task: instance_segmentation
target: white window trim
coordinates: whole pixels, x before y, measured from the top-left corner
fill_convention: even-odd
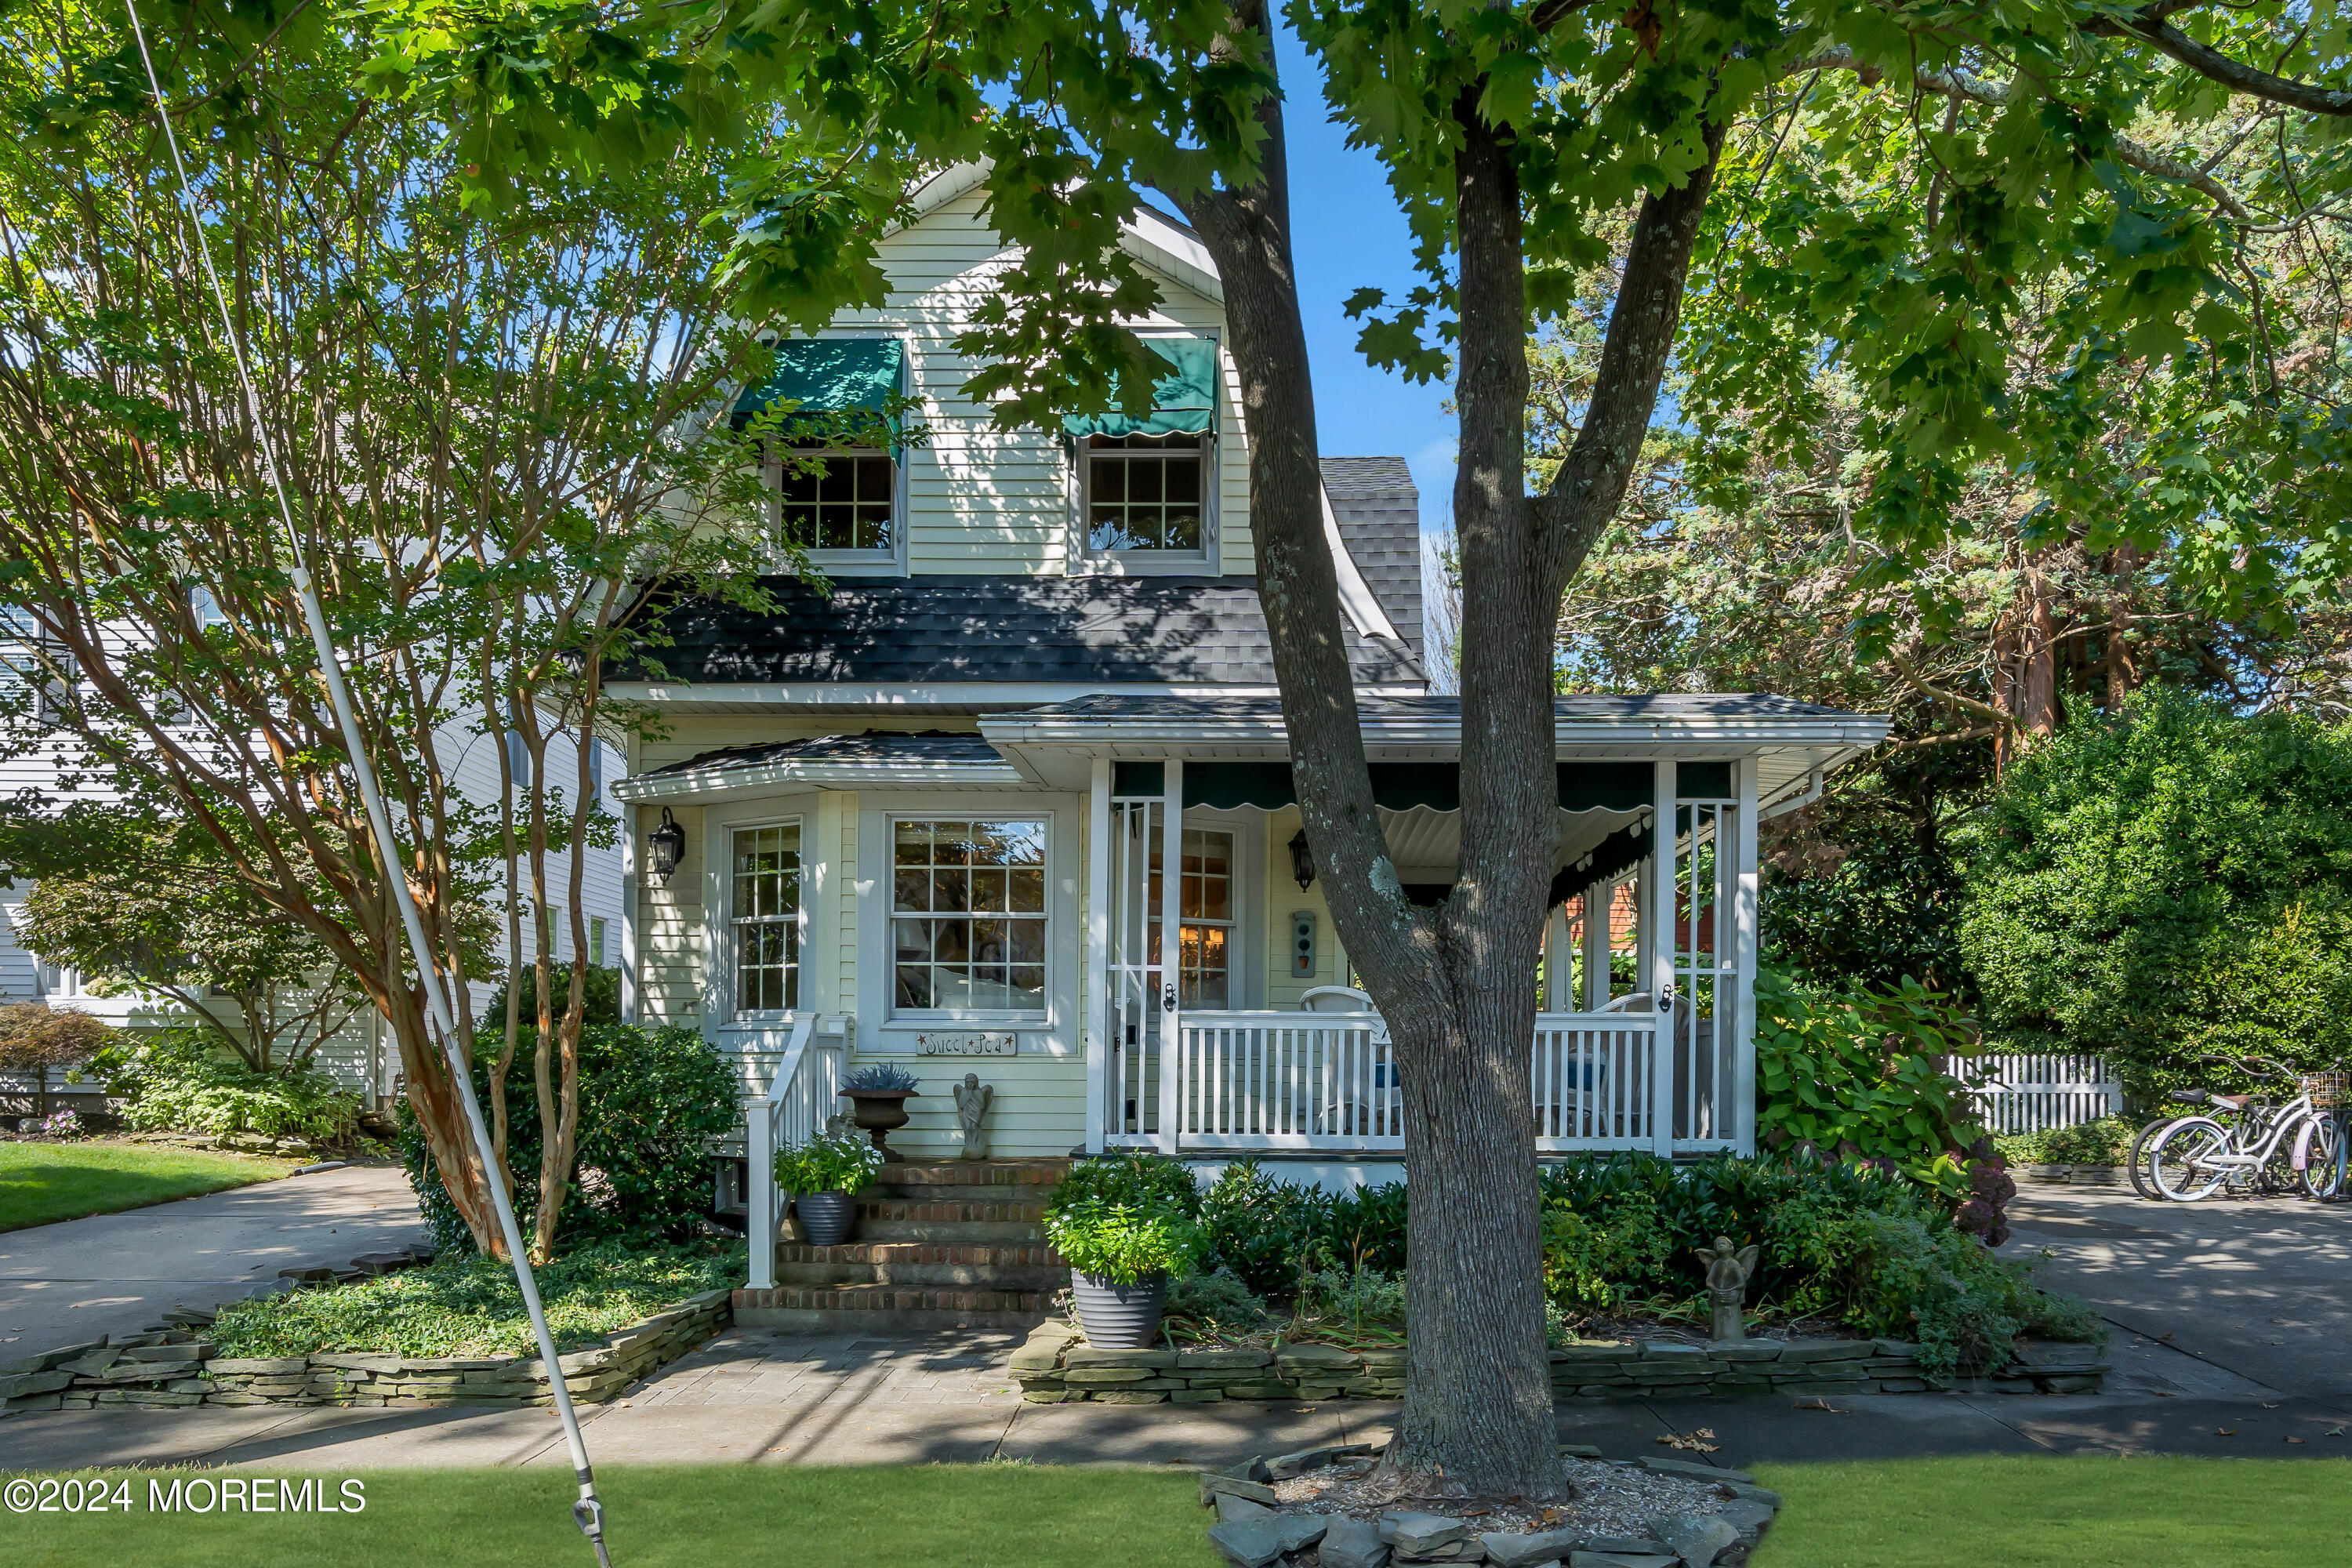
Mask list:
[[[722,1026],[765,1029],[812,1010],[810,989],[810,909],[812,884],[811,825],[801,813],[765,815],[714,823],[714,847],[724,851],[715,869],[716,895],[709,904],[718,917],[709,921],[718,952],[710,955],[709,971],[717,984]],[[737,1006],[738,986],[734,915],[733,838],[738,833],[790,826],[800,832],[800,897],[794,922],[796,931],[795,1006],[778,1010],[741,1010]]]
[[[807,560],[831,576],[903,576],[908,574],[908,542],[912,529],[909,475],[914,449],[827,447],[812,453],[820,456],[881,455],[892,460],[894,531],[892,548],[887,552],[848,550],[813,550],[806,552]],[[905,335],[884,331],[851,331],[819,332],[815,341],[898,341],[902,349],[901,396],[909,396],[918,350],[914,342]],[[768,496],[767,521],[782,562],[782,460],[772,454],[762,459],[761,471]]]
[[[1042,1027],[1052,1016],[1055,972],[1055,953],[1056,924],[1053,887],[1058,861],[1055,852],[1053,815],[1050,811],[999,806],[991,810],[918,809],[884,812],[880,849],[888,852],[880,900],[885,916],[885,958],[889,967],[884,978],[885,1018],[889,1023],[932,1029],[964,1022]],[[1044,827],[1045,853],[1043,878],[1045,888],[1044,1005],[1034,1009],[901,1009],[895,1003],[896,949],[887,924],[899,916],[895,905],[895,828],[902,822],[973,821],[1036,821]]]
[[[1225,405],[1222,339],[1214,332],[1185,328],[1137,331],[1147,342],[1156,338],[1195,338],[1207,340],[1216,351],[1217,393],[1202,446],[1202,546],[1197,551],[1133,550],[1097,550],[1091,543],[1087,500],[1090,467],[1084,440],[1073,439],[1066,477],[1066,502],[1068,519],[1067,554],[1071,575],[1222,575],[1221,500],[1224,447]]]
[[[1074,1058],[1083,1055],[1077,993],[1083,960],[1078,888],[1081,863],[1077,835],[1087,809],[1086,796],[1009,789],[1003,792],[860,792],[858,815],[856,1049],[862,1055],[914,1055],[916,1034],[965,1029],[1019,1035],[1019,1054]],[[1033,819],[1045,823],[1046,866],[1045,1008],[1041,1012],[948,1011],[909,1016],[892,1008],[895,978],[890,931],[896,820]]]

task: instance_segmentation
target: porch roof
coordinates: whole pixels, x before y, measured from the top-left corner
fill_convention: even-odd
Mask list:
[[[1026,787],[1028,781],[985,740],[975,734],[932,731],[917,732],[869,731],[717,749],[616,783],[612,793],[624,801],[710,800],[795,785],[829,788],[936,787]]]
[[[1662,693],[1643,695],[1581,695],[1555,700],[1555,755],[1559,760],[1759,761],[1759,800],[1767,802],[1811,775],[1839,766],[1885,740],[1890,721],[1762,693]],[[1279,762],[1287,759],[1289,739],[1275,697],[1102,695],[982,718],[982,732],[1027,775],[1059,787],[1081,787],[1092,757],[1230,762]],[[1357,703],[1367,752],[1375,762],[1452,762],[1460,754],[1461,709],[1458,698],[1364,696]]]

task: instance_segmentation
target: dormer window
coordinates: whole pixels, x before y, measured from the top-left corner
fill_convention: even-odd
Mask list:
[[[888,555],[896,549],[897,466],[886,451],[836,449],[821,452],[789,452],[779,465],[782,532],[786,542],[812,552],[854,552]]]
[[[1085,493],[1089,548],[1095,551],[1200,551],[1203,548],[1204,437],[1192,434],[1139,435],[1088,437],[1086,451]]]
[[[904,408],[907,358],[903,343],[888,337],[790,340],[774,344],[775,368],[767,378],[744,389],[732,414],[739,430],[765,415],[770,434],[768,472],[779,542],[803,552],[826,571],[898,571],[903,565],[905,492],[898,420]]]
[[[1150,412],[1137,416],[1114,408],[1097,415],[1072,416],[1064,420],[1076,470],[1076,552],[1099,571],[1200,571],[1214,552],[1218,352],[1214,341],[1192,337],[1146,337],[1142,342],[1167,368],[1155,384]]]

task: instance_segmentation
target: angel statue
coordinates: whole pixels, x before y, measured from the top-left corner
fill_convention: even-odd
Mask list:
[[[993,1100],[993,1088],[980,1084],[976,1073],[966,1073],[962,1083],[954,1089],[953,1095],[961,1125],[962,1136],[961,1157],[967,1161],[979,1161],[987,1158],[986,1136],[983,1127],[983,1119]]]
[[[1695,1248],[1695,1256],[1706,1266],[1706,1281],[1713,1312],[1713,1337],[1717,1341],[1738,1341],[1747,1338],[1743,1309],[1745,1290],[1759,1259],[1760,1247],[1752,1244],[1735,1252],[1731,1239],[1718,1236],[1712,1248]]]

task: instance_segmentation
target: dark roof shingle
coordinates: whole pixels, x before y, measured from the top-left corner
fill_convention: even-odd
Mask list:
[[[1419,657],[1423,652],[1422,550],[1418,491],[1404,458],[1394,457],[1325,458],[1321,461],[1323,482],[1348,552],[1397,630]]]

